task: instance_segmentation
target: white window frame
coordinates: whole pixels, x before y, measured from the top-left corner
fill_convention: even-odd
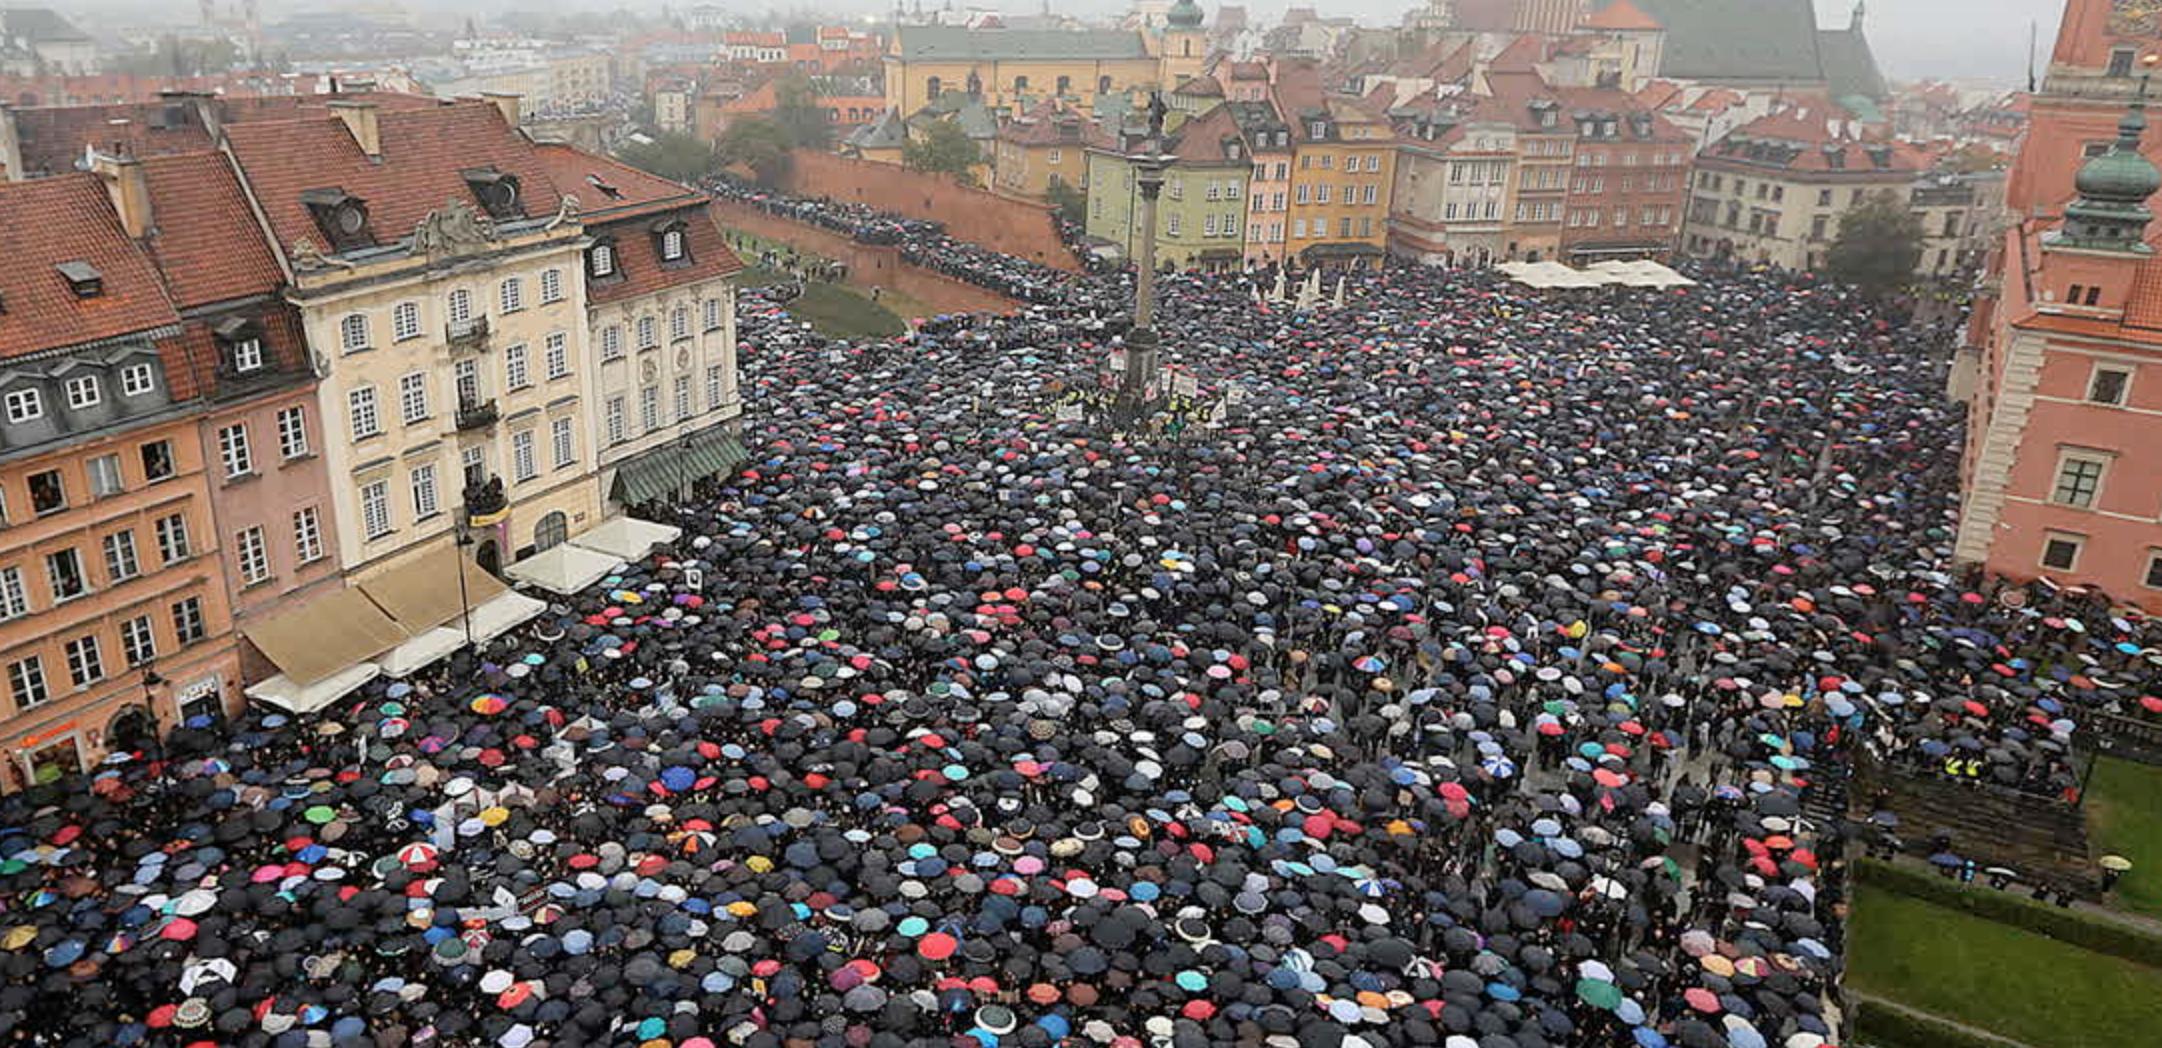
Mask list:
[[[296,559],[297,564],[305,565],[321,559],[324,555],[319,511],[317,507],[309,506],[295,511],[292,518]]]
[[[270,562],[266,537],[260,524],[241,529],[235,536],[236,563],[245,587],[257,585],[269,581],[271,577]]]
[[[636,348],[643,350],[656,348],[660,345],[659,335],[658,318],[650,314],[636,318]]]
[[[194,554],[186,517],[178,512],[155,519],[153,527],[162,565],[169,565],[190,559]]]
[[[2060,449],[2052,479],[2048,502],[2054,505],[2078,509],[2094,509],[2099,507],[2104,496],[2110,467],[2114,456],[2100,450],[2073,448]],[[2084,500],[2064,497],[2063,491],[2068,470],[2080,465],[2091,465],[2096,467],[2092,481],[2092,489]]]
[[[422,333],[419,304],[412,301],[398,303],[393,310],[393,333],[394,341],[401,342],[419,337]]]
[[[129,668],[139,668],[151,663],[157,656],[155,629],[148,614],[142,614],[121,622],[119,629],[124,661]]]
[[[543,305],[557,303],[564,299],[562,272],[559,268],[551,268],[543,271],[540,276],[540,300]]]
[[[725,325],[724,300],[718,297],[706,299],[702,306],[705,331],[710,332],[723,329]]]
[[[620,325],[611,324],[603,327],[601,334],[601,362],[605,363],[621,359],[624,354],[623,333]]]
[[[64,643],[64,653],[71,684],[77,689],[86,688],[106,678],[101,646],[96,634],[89,632]]]
[[[251,337],[232,343],[231,350],[234,372],[244,374],[262,369],[265,363],[260,339]]]
[[[200,597],[191,596],[171,603],[169,607],[177,645],[183,647],[207,638],[207,628]]]
[[[349,428],[353,439],[359,441],[377,436],[383,433],[379,407],[374,387],[363,385],[348,391]]]
[[[359,486],[359,497],[364,537],[371,542],[390,534],[392,530],[387,481],[379,479]]]
[[[124,468],[117,453],[89,457],[85,464],[86,474],[93,499],[111,497],[122,493],[126,490]]]
[[[610,445],[623,443],[627,438],[626,406],[623,396],[615,396],[606,399],[604,407],[605,434]]]
[[[227,480],[250,475],[254,472],[251,446],[245,421],[221,428],[218,432],[220,456]]]
[[[281,456],[287,460],[297,459],[309,454],[310,446],[306,427],[304,406],[295,404],[282,409],[275,415]]]
[[[531,428],[512,433],[511,443],[513,474],[514,483],[522,483],[534,479],[538,474],[534,432]]]
[[[709,365],[706,372],[706,391],[709,410],[722,407],[724,392],[724,369],[721,364]]]
[[[421,463],[409,472],[409,488],[415,521],[428,519],[440,512],[440,500],[434,463]]]
[[[547,379],[551,381],[569,376],[570,370],[568,351],[567,333],[559,331],[549,333],[546,337],[544,345],[544,363]]]
[[[26,658],[14,661],[9,664],[10,695],[18,711],[31,709],[44,703],[50,699],[49,683],[43,670],[41,656],[32,655]]]
[[[27,615],[30,610],[28,592],[19,567],[11,565],[0,568],[0,621],[7,621]]]
[[[2044,533],[2038,554],[2037,564],[2042,570],[2057,572],[2076,572],[2080,561],[2083,557],[2087,536],[2079,534],[2052,530]],[[2060,541],[2070,543],[2073,551],[2068,565],[2062,567],[2054,566],[2048,563],[2050,549],[2053,544]]]
[[[2091,369],[2086,389],[2085,399],[2088,404],[2116,407],[2123,407],[2129,404],[2131,385],[2137,369],[2130,365],[2107,362],[2097,362]],[[2123,380],[2117,400],[2104,400],[2096,398],[2094,394],[2096,383],[2104,373],[2123,375]]]
[[[153,366],[148,363],[135,363],[122,368],[121,377],[122,396],[130,398],[149,394],[155,391],[156,386]]]
[[[526,388],[530,383],[527,346],[522,343],[505,347],[504,354],[505,392],[515,392]]]
[[[97,406],[102,402],[102,391],[97,375],[92,374],[69,377],[65,380],[64,387],[67,404],[71,410],[81,410]]]
[[[106,534],[101,541],[109,584],[115,584],[133,579],[141,574],[140,558],[132,529],[123,529]]]
[[[568,468],[576,463],[575,433],[574,420],[568,416],[551,420],[551,444],[554,469]]]
[[[455,330],[470,324],[473,320],[472,295],[469,289],[459,288],[450,291],[446,298],[446,315],[449,325]]]
[[[371,349],[371,333],[367,315],[357,312],[344,315],[340,321],[340,338],[342,351],[348,354],[365,351]]]
[[[518,312],[524,310],[522,277],[514,276],[505,277],[499,285],[499,312],[505,314]]]

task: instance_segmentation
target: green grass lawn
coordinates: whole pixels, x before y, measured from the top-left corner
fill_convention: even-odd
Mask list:
[[[2162,768],[2119,759],[2102,758],[2094,773],[2086,800],[2090,834],[2097,854],[2121,854],[2135,864],[2116,884],[2109,898],[2121,908],[2153,917],[2162,917]]]
[[[2153,1043],[2162,1027],[2162,971],[2076,947],[2036,934],[1863,884],[1859,887],[1848,934],[1849,984],[1860,990],[2042,1048],[2108,1048]]]

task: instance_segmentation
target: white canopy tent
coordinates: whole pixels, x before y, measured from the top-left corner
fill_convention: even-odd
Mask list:
[[[466,617],[475,643],[485,643],[542,614],[548,606],[545,602],[513,592],[505,592],[472,609]]]
[[[682,533],[680,528],[637,519],[627,516],[617,516],[582,534],[569,538],[569,544],[609,555],[620,561],[629,562],[643,558],[659,545],[675,541]]]
[[[275,706],[295,715],[308,715],[318,712],[382,674],[380,669],[374,662],[361,662],[346,667],[309,685],[301,685],[284,674],[279,674],[246,688],[244,693],[250,698]]]
[[[448,627],[437,627],[423,631],[388,651],[375,660],[385,676],[403,678],[451,654],[465,643],[464,633],[454,624]]]
[[[515,582],[536,587],[560,595],[577,594],[613,572],[622,559],[613,555],[598,552],[566,542],[506,567],[504,574]]]

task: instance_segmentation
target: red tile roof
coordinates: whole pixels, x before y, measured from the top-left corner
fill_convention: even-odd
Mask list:
[[[1547,53],[1545,40],[1537,35],[1525,34],[1517,37],[1490,61],[1489,66],[1490,71],[1500,73],[1528,73],[1535,71],[1535,64],[1546,59]]]
[[[650,174],[634,167],[563,144],[549,143],[535,147],[539,159],[560,192],[577,198],[582,219],[587,225],[655,213],[706,201],[706,192]]]
[[[1655,31],[1664,29],[1664,25],[1628,0],[1614,0],[1611,4],[1583,19],[1579,24],[1585,28],[1615,31]]]
[[[528,217],[543,217],[557,210],[562,196],[532,143],[506,124],[499,110],[489,102],[459,101],[428,109],[379,112],[380,159],[365,156],[339,116],[327,113],[294,120],[239,124],[227,128],[228,138],[243,175],[264,210],[279,247],[288,251],[303,238],[323,247],[326,239],[301,197],[304,190],[340,188],[365,202],[370,230],[379,244],[392,244],[409,236],[418,222],[453,199],[477,205],[461,170],[488,167],[518,177],[523,210]]]
[[[1878,172],[1919,173],[1929,165],[1922,153],[1909,143],[1866,139],[1834,130],[1828,112],[1798,106],[1769,114],[1731,131],[1700,154],[1700,161],[1718,161],[1790,171],[1868,173]],[[1881,167],[1872,160],[1873,149],[1886,158]],[[1773,147],[1751,153],[1756,146]]]
[[[535,150],[559,190],[579,199],[582,223],[589,232],[614,232],[622,280],[588,285],[589,302],[615,301],[730,275],[745,267],[729,247],[706,208],[710,194],[647,173],[613,160],[560,144],[542,144]],[[662,267],[652,232],[652,224],[664,217],[679,217],[688,222],[690,266]],[[618,193],[613,199],[602,192],[596,180]]]
[[[149,190],[154,234],[146,242],[165,277],[176,306],[185,309],[275,292],[283,282],[283,275],[264,240],[227,159],[221,152],[210,151],[144,159],[141,164]]]
[[[82,173],[0,186],[0,288],[0,359],[87,343],[176,324],[180,321],[147,253],[123,233],[106,191],[98,176]],[[90,264],[102,277],[103,293],[91,298],[78,298],[55,267],[74,260]]]
[[[677,212],[687,223],[689,264],[666,268],[661,265],[657,238],[649,233],[651,223],[623,220],[601,228],[615,231],[617,260],[623,279],[588,285],[588,303],[596,305],[652,294],[665,289],[726,277],[742,270],[744,265],[727,244],[714,215],[703,205]]]
[[[146,102],[21,108],[13,112],[24,171],[33,177],[74,171],[86,149],[140,157],[210,149],[215,145],[190,98]],[[302,113],[322,111],[332,99],[367,100],[385,108],[434,108],[442,103],[430,97],[389,93],[356,93],[339,95],[300,95],[220,97],[207,102],[225,124],[288,119]]]

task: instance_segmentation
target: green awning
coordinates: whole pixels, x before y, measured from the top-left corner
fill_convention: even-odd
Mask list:
[[[689,482],[726,472],[747,461],[748,455],[738,438],[725,430],[716,429],[653,449],[625,462],[618,468],[610,496],[611,500],[624,505],[637,505],[670,495]]]

